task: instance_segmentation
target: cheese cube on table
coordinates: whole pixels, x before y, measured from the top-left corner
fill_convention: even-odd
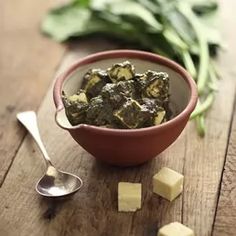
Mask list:
[[[172,223],[171,223],[162,227],[159,231],[157,235],[158,236],[194,236],[194,231],[184,225],[178,222],[174,222]]]
[[[141,208],[141,185],[140,183],[136,183],[120,182],[118,185],[118,211],[127,212],[135,212],[136,210]]]
[[[165,167],[163,167],[153,178],[153,192],[165,198],[170,201],[174,200],[182,191],[183,189],[183,179],[184,179],[183,175],[169,168]]]

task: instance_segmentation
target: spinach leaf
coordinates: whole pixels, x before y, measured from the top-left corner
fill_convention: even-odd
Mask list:
[[[135,2],[136,1],[128,0],[100,0],[102,1],[93,0],[91,6],[93,10],[106,11],[107,11],[115,15],[125,16],[128,17],[132,17],[136,20],[140,20],[144,22],[147,26],[151,27],[158,31],[162,30],[162,26],[153,15],[153,14],[140,4]]]
[[[205,34],[207,38],[208,43],[216,46],[221,44],[222,40],[219,30],[218,31],[219,21],[216,19],[219,19],[218,14],[218,12],[209,12],[209,13],[202,15],[198,18],[201,25],[202,30]]]
[[[75,4],[71,4],[71,5],[64,6],[58,9],[52,10],[46,17],[43,22],[42,27],[42,31],[58,41],[64,41],[68,39],[69,37],[77,35],[78,36],[88,34],[94,31],[94,25],[88,24],[91,18],[91,13],[87,8],[79,7]]]

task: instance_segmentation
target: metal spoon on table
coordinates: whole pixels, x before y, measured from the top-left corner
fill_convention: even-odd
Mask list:
[[[46,165],[47,169],[45,175],[41,177],[41,178],[36,185],[36,190],[40,195],[48,197],[60,197],[68,195],[74,193],[80,189],[83,183],[81,179],[77,176],[70,173],[60,171],[55,168],[50,159],[40,137],[37,121],[36,113],[33,111],[25,111],[27,112],[18,113],[17,118],[25,127],[27,129],[34,139],[43,155]]]

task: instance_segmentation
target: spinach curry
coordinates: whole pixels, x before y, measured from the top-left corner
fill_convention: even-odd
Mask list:
[[[90,69],[84,76],[81,88],[77,93],[71,96],[67,96],[64,91],[62,93],[63,101],[68,119],[72,125],[87,124],[112,128],[131,129],[147,127],[161,124],[168,119],[169,109],[169,78],[167,73],[148,70],[148,71],[142,74],[135,73],[135,67],[130,62],[126,61],[125,62],[112,65],[112,67],[106,70],[96,69]]]

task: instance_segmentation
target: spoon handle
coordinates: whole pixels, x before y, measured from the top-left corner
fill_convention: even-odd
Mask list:
[[[38,127],[36,113],[33,111],[25,111],[27,112],[22,112],[17,114],[17,119],[22,123],[32,136],[34,139],[43,155],[44,159],[46,163],[47,167],[52,166],[53,166],[47,152],[43,143],[40,136]]]

